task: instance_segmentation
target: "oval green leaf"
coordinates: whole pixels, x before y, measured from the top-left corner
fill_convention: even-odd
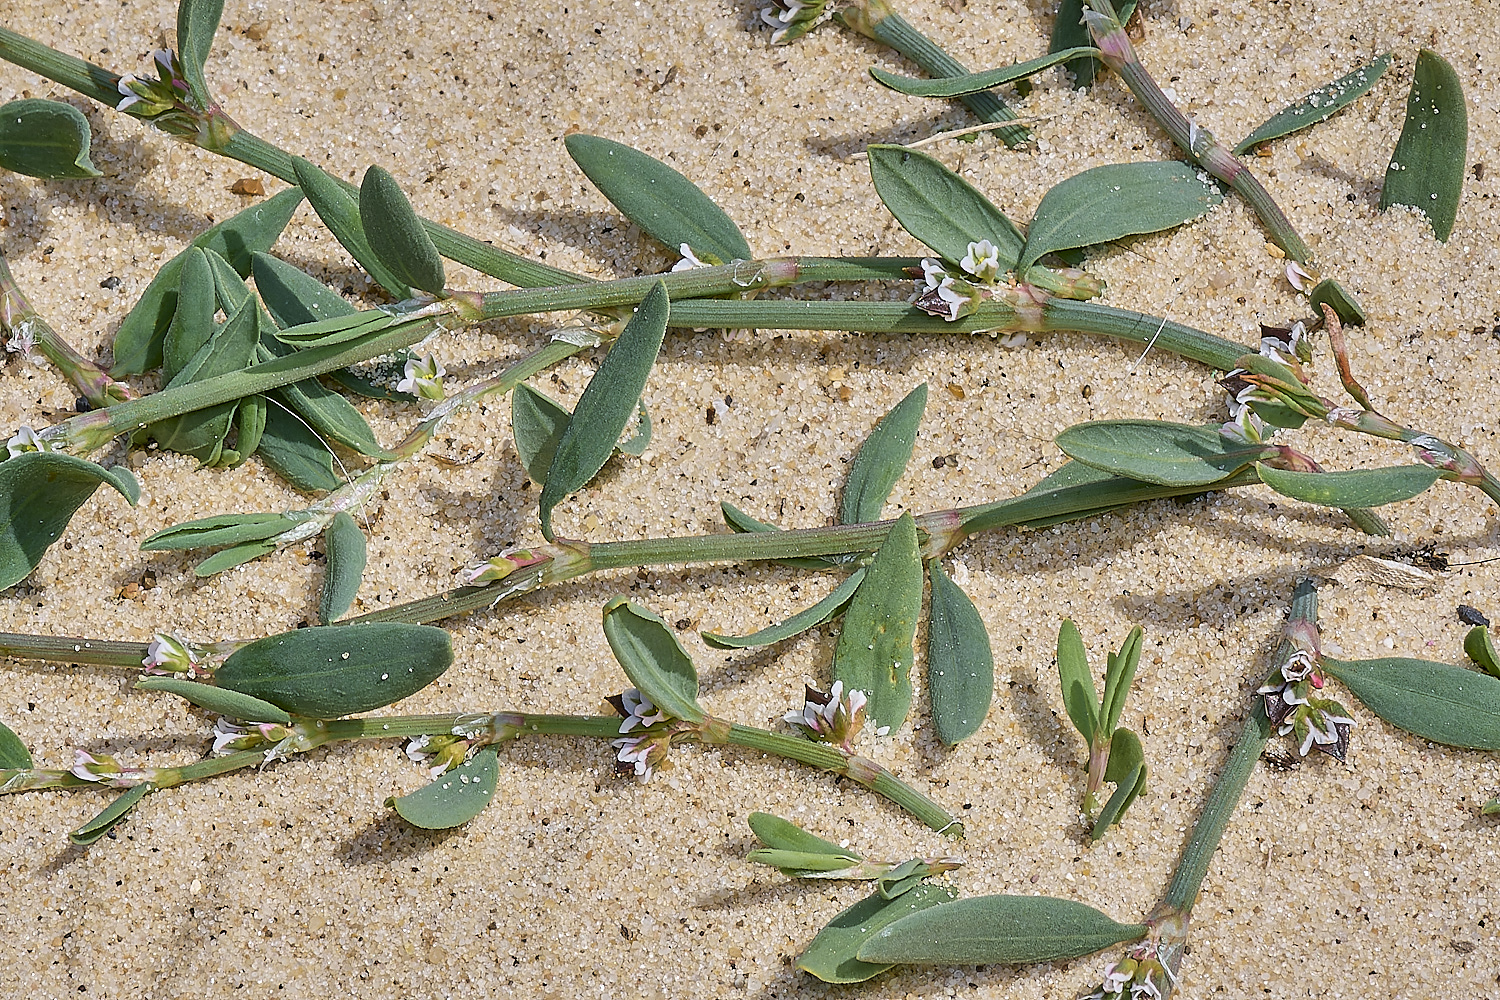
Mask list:
[[[298,181],[320,219],[338,241],[378,284],[396,298],[405,299],[410,296],[410,286],[385,264],[372,248],[361,220],[360,207],[353,194],[329,174],[307,161],[294,157],[293,164]]]
[[[512,433],[518,457],[529,478],[535,483],[544,484],[558,444],[567,428],[571,415],[567,409],[549,396],[523,383],[516,386],[512,394]]]
[[[316,433],[368,457],[387,460],[395,457],[379,444],[362,413],[338,392],[328,388],[315,378],[298,381],[272,391],[271,398],[296,414]],[[267,351],[263,360],[271,360],[271,353]]]
[[[1099,50],[1086,45],[1052,52],[1038,58],[1000,68],[958,76],[935,79],[925,79],[901,76],[871,66],[870,73],[880,83],[902,94],[919,97],[952,98],[976,93],[1023,79],[1063,62],[1095,56]]]
[[[1310,473],[1284,470],[1257,463],[1256,470],[1262,481],[1280,494],[1309,503],[1342,508],[1370,508],[1409,499],[1427,490],[1440,477],[1440,471],[1428,465],[1401,466],[1375,469]]]
[[[1344,662],[1326,656],[1322,660],[1322,668],[1345,685],[1363,703],[1388,723],[1424,738],[1450,746],[1488,750],[1500,749],[1500,679],[1456,666],[1417,659],[1395,658]]]
[[[143,783],[132,787],[121,794],[107,807],[90,820],[70,833],[69,838],[70,842],[78,846],[86,846],[92,844],[106,834],[135,808],[143,798],[155,789],[150,783]]]
[[[271,538],[289,529],[307,518],[273,513],[248,513],[219,515],[182,523],[162,530],[148,537],[139,547],[144,551],[183,550],[228,545]]]
[[[1272,451],[1264,446],[1242,446],[1223,437],[1216,428],[1146,420],[1089,421],[1066,429],[1056,440],[1058,447],[1069,457],[1103,471],[1147,483],[1168,486],[1205,486],[1223,479]]]
[[[34,767],[33,760],[26,746],[12,730],[4,724],[0,724],[0,769],[22,769]]]
[[[492,745],[481,748],[465,762],[439,776],[427,785],[408,795],[386,800],[386,805],[394,809],[407,822],[421,829],[440,830],[455,828],[477,817],[486,807],[493,797],[498,781],[498,748]]]
[[[861,856],[837,844],[818,837],[789,821],[772,814],[757,811],[750,814],[748,824],[757,838],[770,849],[836,856],[857,861],[862,860]]]
[[[894,963],[879,963],[860,960],[856,955],[866,943],[888,925],[934,907],[952,904],[956,894],[946,886],[923,883],[893,899],[887,899],[877,891],[842,912],[819,932],[797,960],[798,968],[827,983],[853,983],[865,981],[891,968]]]
[[[109,373],[113,376],[143,373],[161,365],[163,339],[176,309],[179,272],[186,255],[185,250],[163,266],[117,330],[113,342],[114,364]],[[301,188],[293,187],[246,209],[201,234],[192,241],[191,246],[214,251],[226,259],[239,275],[250,273],[253,252],[268,250],[282,233],[303,197]]]
[[[871,174],[878,196],[906,231],[948,261],[956,263],[967,255],[969,243],[987,239],[998,248],[1001,270],[1013,270],[1025,240],[1015,224],[974,187],[930,155],[901,146],[875,144],[868,147]]]
[[[209,684],[188,680],[178,677],[157,676],[141,678],[134,686],[138,690],[161,691],[179,696],[196,706],[232,719],[255,723],[272,723],[289,726],[292,718],[286,711],[268,702],[250,695]]]
[[[1290,134],[1301,129],[1324,121],[1369,91],[1389,66],[1390,54],[1386,53],[1371,62],[1315,90],[1278,112],[1248,135],[1234,148],[1233,153],[1239,155],[1264,142]]]
[[[101,176],[89,158],[91,131],[84,115],[71,105],[43,99],[19,99],[0,106],[0,168],[29,176],[50,179],[73,179]]]
[[[1179,161],[1113,164],[1094,168],[1065,179],[1045,193],[1028,228],[1027,239],[1015,269],[1022,273],[1046,253],[1098,244],[1126,236],[1163,231],[1199,217],[1223,199],[1214,183],[1201,179],[1196,169]]]
[[[207,253],[198,247],[189,247],[184,253],[179,278],[175,309],[163,341],[162,378],[168,383],[182,371],[215,334],[214,320],[218,307],[214,278]]]
[[[107,469],[85,460],[56,452],[28,452],[0,461],[0,589],[10,587],[24,579],[38,564],[47,548],[59,538],[73,515],[91,497],[100,484],[108,484],[133,505],[139,501],[140,485],[124,466]]]
[[[700,633],[706,644],[718,648],[746,648],[772,644],[790,638],[831,619],[842,611],[851,599],[865,577],[866,569],[858,568],[827,596],[812,606],[780,623],[747,635],[732,636],[706,632]]]
[[[224,0],[181,0],[177,13],[178,54],[185,80],[200,109],[207,109],[212,102],[203,71],[222,13]]]
[[[1026,964],[1061,960],[1092,953],[1121,942],[1138,939],[1148,931],[1144,924],[1120,924],[1095,908],[1069,900],[1040,896],[996,895],[964,899],[938,908],[906,916],[881,930],[857,951],[858,957],[865,962],[903,964]]]
[[[385,266],[407,285],[441,297],[445,288],[445,273],[442,259],[417,214],[393,177],[383,167],[372,166],[367,169],[360,186],[359,205],[360,220],[372,250]]]
[[[606,604],[603,611],[603,628],[610,647],[633,685],[655,705],[672,717],[696,723],[707,717],[698,703],[698,677],[691,659],[664,621],[652,612],[621,597],[616,597]]]
[[[908,511],[893,525],[867,569],[867,574],[849,604],[834,655],[832,679],[843,682],[845,691],[861,690],[867,697],[866,713],[878,735],[890,735],[905,722],[913,693],[910,672],[914,656],[914,637],[922,599],[922,568],[915,521]]]
[[[277,326],[287,328],[356,314],[358,310],[332,289],[303,271],[271,255],[257,251],[252,256],[252,268],[258,293]]]
[[[931,585],[931,611],[928,630],[927,679],[935,732],[944,744],[951,747],[974,734],[987,717],[993,694],[993,654],[989,637],[983,621],[969,596],[947,576],[939,559],[927,563]]]
[[[1464,648],[1469,658],[1491,675],[1500,678],[1500,659],[1490,637],[1488,626],[1481,625],[1473,628],[1465,635]]]
[[[574,133],[564,139],[567,152],[590,180],[623,215],[676,253],[686,243],[702,261],[722,263],[755,258],[739,228],[703,191],[677,171],[646,154],[620,143],[583,133]]]
[[[539,500],[541,527],[548,542],[554,539],[551,524],[552,509],[565,497],[591,481],[611,455],[627,423],[634,413],[663,341],[670,305],[665,285],[658,281],[642,300],[635,313],[581,395],[566,431],[557,445]]]
[[[344,482],[334,469],[333,455],[327,444],[299,419],[281,405],[267,407],[265,424],[257,453],[264,463],[295,488],[304,491],[332,491]]]
[[[1393,205],[1409,206],[1427,215],[1437,239],[1445,243],[1453,229],[1462,189],[1467,149],[1467,110],[1459,78],[1450,65],[1438,53],[1423,48],[1417,60],[1403,128],[1385,174],[1380,204],[1382,212]]]
[[[449,633],[437,627],[396,623],[373,623],[303,629],[258,640],[233,652],[214,674],[215,685],[255,696],[293,714],[317,718],[334,718],[384,707],[417,692],[439,677],[453,661]]]
[[[1065,708],[1069,718],[1091,748],[1099,732],[1099,701],[1081,635],[1071,620],[1064,620],[1059,630],[1056,657]]]
[[[1335,279],[1327,278],[1318,283],[1309,294],[1309,299],[1314,315],[1322,315],[1321,308],[1324,303],[1333,308],[1343,324],[1347,326],[1357,326],[1365,324],[1367,317],[1358,298]]]
[[[927,400],[927,385],[923,383],[915,388],[880,420],[862,445],[851,463],[840,505],[840,524],[854,524],[877,521],[894,486],[903,474],[913,452],[917,433]]]
[[[325,532],[326,573],[320,596],[318,615],[321,624],[328,625],[347,611],[358,591],[367,558],[366,537],[351,515],[344,511],[336,513]]]

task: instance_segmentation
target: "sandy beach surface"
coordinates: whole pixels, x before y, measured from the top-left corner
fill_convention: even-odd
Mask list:
[[[868,891],[857,883],[795,883],[746,861],[751,811],[772,811],[874,859],[961,853],[967,865],[946,879],[961,895],[1046,893],[1136,921],[1155,904],[1268,664],[1294,583],[1365,554],[1428,566],[1430,580],[1413,590],[1348,569],[1321,587],[1324,639],[1347,658],[1398,655],[1464,663],[1458,604],[1500,615],[1500,533],[1494,504],[1471,488],[1445,483],[1383,511],[1395,534],[1365,537],[1338,514],[1254,488],[1028,532],[999,531],[968,540],[945,563],[977,604],[996,651],[996,698],[978,735],[949,751],[932,735],[922,688],[907,728],[859,748],[962,817],[968,837],[955,845],[857,785],[736,748],[681,747],[647,785],[620,775],[604,742],[551,736],[504,745],[495,801],[466,827],[437,835],[410,828],[382,804],[426,782],[395,741],[336,748],[152,795],[110,838],[81,850],[66,835],[109,801],[102,791],[9,795],[0,809],[0,933],[8,943],[0,988],[35,997],[344,996],[1071,998],[1098,986],[1110,953],[1052,965],[896,969],[859,988],[825,987],[793,966],[820,926]],[[374,162],[393,172],[421,214],[514,251],[598,279],[667,270],[679,259],[620,217],[567,158],[562,138],[582,130],[633,145],[691,177],[738,222],[757,255],[921,254],[878,201],[860,150],[975,124],[961,105],[898,96],[868,78],[870,65],[913,74],[913,65],[833,24],[775,48],[752,0],[663,4],[229,0],[207,69],[209,84],[241,126],[350,180]],[[1361,297],[1370,323],[1352,332],[1354,370],[1386,415],[1453,441],[1500,468],[1500,152],[1497,7],[1485,0],[1399,4],[1178,0],[1145,3],[1141,59],[1195,119],[1231,142],[1300,95],[1387,50],[1393,67],[1369,95],[1324,125],[1278,142],[1252,163],[1325,266]],[[644,456],[619,458],[554,513],[559,532],[596,541],[721,532],[720,500],[788,528],[830,524],[850,458],[881,415],[920,382],[932,391],[913,459],[883,513],[931,511],[1019,494],[1063,463],[1054,436],[1085,419],[1225,420],[1224,395],[1205,366],[1096,335],[1049,334],[1010,344],[985,336],[671,330],[645,393],[656,431]],[[1203,886],[1181,979],[1185,997],[1500,997],[1496,824],[1478,811],[1500,788],[1495,754],[1446,749],[1394,730],[1338,689],[1359,720],[1347,764],[1323,757],[1255,773]],[[696,631],[749,632],[785,618],[831,590],[837,577],[767,564],[606,572],[450,621],[457,661],[438,682],[387,712],[522,711],[591,714],[626,684],[600,629],[600,607],[622,593],[680,626],[714,716],[778,730],[807,682],[827,684],[835,626],[760,651],[713,650]],[[273,634],[314,619],[323,569],[315,543],[198,580],[194,554],[140,552],[152,531],[207,514],[307,506],[260,462],[201,472],[192,458],[113,445],[101,460],[128,464],[143,486],[139,507],[100,490],[25,582],[0,595],[0,630],[143,641],[164,630],[202,641]],[[0,248],[36,308],[85,355],[107,359],[114,330],[158,269],[199,232],[256,200],[229,190],[240,177],[283,182],[185,145],[6,64],[0,97],[60,96],[83,109],[93,128],[97,181],[46,182],[0,174]],[[367,517],[369,565],[353,614],[445,590],[465,563],[539,538],[536,502],[511,440],[508,403],[496,400],[452,420],[425,457],[393,475]],[[1255,345],[1259,327],[1307,316],[1253,214],[1231,196],[1198,222],[1091,256],[1106,301]],[[45,766],[68,767],[76,747],[138,765],[188,763],[209,751],[212,718],[169,697],[134,691],[130,670],[0,662],[0,715]],[[925,147],[1023,222],[1055,181],[1097,164],[1173,157],[1169,142],[1114,77],[1083,93],[1049,70],[1017,105],[1038,140],[1010,151],[992,137]],[[1139,679],[1122,721],[1142,736],[1152,781],[1123,824],[1091,847],[1078,818],[1085,750],[1065,717],[1052,659],[1063,618],[1077,621],[1097,667],[1137,623],[1146,631]],[[1417,53],[1430,45],[1452,62],[1468,97],[1470,169],[1452,238],[1440,244],[1416,213],[1377,210]],[[151,50],[176,43],[170,2],[10,4],[3,25],[118,72],[146,72]],[[1041,55],[1056,8],[1045,0],[911,0],[904,13],[974,69]],[[558,316],[490,322],[432,345],[458,386],[486,377],[545,341]],[[49,366],[8,356],[0,387],[0,426],[50,425],[73,411],[75,391]],[[379,302],[370,281],[303,206],[275,251],[358,301]],[[1409,463],[1408,449],[1312,424],[1283,438],[1336,469]],[[533,383],[571,405],[602,357],[585,353]],[[421,418],[414,404],[359,402],[381,442],[395,442]],[[1321,337],[1314,384],[1337,396],[1337,374]],[[489,291],[499,282],[451,264],[449,285]],[[907,284],[857,294],[904,299]]]

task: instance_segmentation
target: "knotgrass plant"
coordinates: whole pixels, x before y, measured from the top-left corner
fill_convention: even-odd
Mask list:
[[[205,578],[323,536],[324,577],[314,627],[250,641],[185,639],[167,622],[150,643],[7,633],[2,649],[19,659],[149,668],[138,689],[174,694],[220,718],[211,758],[188,764],[138,766],[80,747],[70,767],[36,767],[24,742],[0,729],[4,790],[124,788],[125,792],[71,834],[80,846],[111,833],[148,794],[346,742],[405,739],[436,780],[388,804],[414,827],[445,830],[476,819],[503,783],[498,744],[530,734],[610,738],[620,767],[648,779],[678,742],[734,745],[808,764],[871,788],[949,838],[965,830],[953,810],[856,750],[862,727],[902,740],[918,689],[920,716],[947,749],[983,732],[995,688],[993,630],[968,592],[965,563],[942,564],[973,536],[1115,516],[1150,500],[1207,495],[1259,483],[1292,500],[1340,509],[1370,536],[1389,531],[1371,508],[1410,499],[1448,478],[1500,502],[1500,485],[1464,447],[1382,416],[1354,375],[1343,324],[1368,320],[1351,291],[1320,272],[1303,240],[1260,182],[1152,81],[1109,3],[1073,4],[1097,48],[1061,44],[1022,68],[1030,74],[1096,57],[1123,80],[1193,163],[1113,163],[1054,180],[1024,228],[939,158],[887,143],[868,148],[873,186],[896,219],[933,257],[756,256],[741,228],[684,174],[635,148],[578,132],[566,138],[574,162],[635,228],[682,257],[670,272],[593,282],[419,217],[393,174],[372,163],[356,187],[240,128],[210,90],[220,4],[185,2],[178,12],[177,47],[157,54],[153,76],[118,75],[0,30],[0,55],[203,149],[232,157],[298,185],[215,226],[162,268],[115,332],[109,372],[67,345],[8,270],[0,271],[0,321],[16,353],[46,356],[93,410],[48,427],[17,430],[0,481],[11,515],[1,563],[9,586],[25,581],[101,481],[135,503],[139,485],[126,467],[85,461],[121,438],[194,457],[207,470],[260,460],[296,489],[327,494],[293,510],[215,511],[140,539],[144,550],[211,550],[194,572]],[[912,460],[929,394],[921,384],[891,406],[853,453],[830,525],[783,530],[724,502],[726,532],[595,542],[559,534],[552,516],[612,461],[650,449],[662,401],[649,388],[669,327],[847,330],[874,335],[1078,331],[1128,340],[1223,371],[1232,420],[1201,425],[1132,418],[1080,423],[1056,437],[1069,462],[1017,496],[881,520]],[[795,876],[857,870],[880,887],[811,939],[798,964],[823,980],[857,982],[899,965],[1049,963],[1132,941],[1127,956],[1104,971],[1100,994],[1165,995],[1177,985],[1190,915],[1215,851],[1272,730],[1345,761],[1353,716],[1321,691],[1333,677],[1387,722],[1441,744],[1495,750],[1500,683],[1473,671],[1407,658],[1346,662],[1321,652],[1312,588],[1304,586],[1244,734],[1222,767],[1159,907],[1124,925],[1076,899],[1014,894],[964,896],[926,881],[952,866],[936,858],[882,866],[751,817],[768,849],[832,857],[755,856]],[[779,624],[741,635],[704,630],[704,643],[728,650],[781,643],[838,619],[827,672],[785,719],[794,736],[718,719],[701,705],[697,669],[671,624],[625,596],[605,603],[602,632],[631,686],[613,697],[616,717],[490,710],[350,718],[422,693],[453,661],[447,632],[424,625],[490,609],[589,573],[658,565],[756,561],[846,575],[827,597]],[[510,392],[516,463],[540,488],[536,520],[500,556],[477,552],[455,587],[339,621],[358,597],[369,557],[362,517],[458,417]],[[1172,320],[1097,302],[1105,284],[1083,265],[1120,240],[1191,224],[1222,201],[1202,166],[1248,202],[1283,255],[1310,314],[1264,330],[1259,349]],[[1111,661],[1099,706],[1076,629],[1057,642],[1062,704],[1089,746],[1082,795],[1090,842],[1101,840],[1146,789],[1152,734],[1118,726],[1143,643],[1138,629]],[[1381,202],[1419,207],[1441,240],[1452,235],[1467,131],[1456,73],[1434,53],[1423,52]],[[28,99],[5,106],[4,166],[48,178],[90,176],[90,125],[73,105]],[[853,4],[836,17],[949,81],[916,94],[958,95],[992,124],[1014,120],[1005,103],[976,94],[1020,78],[1020,68],[965,79],[963,67],[885,5]],[[365,309],[270,252],[304,196],[337,242],[393,301]],[[576,311],[540,347],[451,395],[441,352],[475,326],[512,316]],[[1311,419],[1412,445],[1419,464],[1333,472],[1273,434]],[[1384,56],[1290,107],[1235,148],[1272,141],[1366,94],[1387,63]],[[400,443],[383,448],[361,409],[318,377],[404,408],[435,399]],[[572,409],[525,383],[584,352],[608,348]],[[1313,388],[1310,332],[1323,328],[1350,408]],[[792,41],[826,12],[800,3],[770,12],[781,41]],[[444,257],[520,287],[490,291],[451,288]],[[868,282],[895,282],[917,278],[912,301],[866,301]],[[821,298],[764,294],[819,282]],[[124,381],[159,368],[160,391]],[[1028,141],[1026,129],[1002,125],[1006,145]],[[1107,804],[1097,798],[1103,780],[1118,785]]]

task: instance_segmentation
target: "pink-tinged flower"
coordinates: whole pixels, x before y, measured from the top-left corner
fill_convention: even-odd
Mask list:
[[[668,720],[669,716],[657,707],[636,688],[625,689],[621,696],[625,717],[620,726],[619,731],[622,735],[629,733],[636,728],[645,728]]]
[[[288,727],[273,723],[252,723],[247,726],[238,725],[221,717],[215,721],[213,755],[225,755],[241,751],[258,749],[268,744],[279,745],[289,740],[294,734]]]
[[[616,749],[617,765],[623,773],[632,773],[643,782],[648,781],[656,768],[667,758],[671,737],[664,735],[644,735],[613,740],[610,745]]]
[[[185,641],[170,634],[156,633],[148,647],[147,656],[143,659],[142,664],[148,674],[162,674],[193,673],[198,661],[196,656]]]
[[[1249,406],[1237,404],[1232,408],[1238,411],[1235,417],[1221,425],[1220,435],[1230,440],[1245,444],[1262,444],[1269,436],[1270,429],[1254,412]]]
[[[835,681],[830,691],[826,694],[809,686],[805,690],[805,701],[801,711],[794,710],[785,714],[784,720],[799,730],[810,739],[840,746],[848,751],[864,724],[867,696],[863,691],[853,690],[844,695],[842,681]]]
[[[1289,328],[1279,328],[1262,325],[1261,330],[1262,335],[1259,353],[1281,364],[1290,366],[1295,362],[1310,362],[1312,357],[1311,341],[1304,324],[1299,320]]]
[[[984,300],[989,297],[989,292],[962,280],[953,278],[938,261],[927,257],[922,263],[923,275],[913,302],[916,307],[931,315],[940,316],[951,322],[973,313]]]
[[[103,782],[120,773],[121,768],[112,756],[104,755],[97,757],[82,750],[75,750],[75,760],[70,770],[72,774],[83,780],[91,782]]]
[[[443,379],[447,369],[431,353],[418,358],[409,358],[404,367],[404,376],[397,384],[397,391],[435,400],[441,400],[445,398]]]
[[[1299,292],[1307,292],[1316,282],[1314,275],[1301,263],[1291,260],[1287,265],[1285,271],[1288,282]]]
[[[6,341],[5,348],[8,352],[20,354],[23,359],[31,360],[36,346],[36,337],[33,324],[28,320],[13,327],[10,335]]]

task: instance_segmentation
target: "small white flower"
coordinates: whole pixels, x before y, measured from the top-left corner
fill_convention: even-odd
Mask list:
[[[969,243],[965,257],[960,262],[960,266],[968,273],[985,282],[995,282],[1000,274],[999,249],[987,239],[976,242]]]
[[[30,426],[22,426],[16,434],[7,441],[7,449],[11,458],[29,452],[44,452],[54,450],[49,447],[49,443],[44,439]]]
[[[681,243],[679,249],[683,259],[676,263],[670,270],[674,273],[713,266],[698,258],[687,243]]]
[[[174,76],[174,68],[175,56],[172,51],[164,49],[156,49],[151,53],[153,61],[158,65],[158,76],[161,81],[171,81]]]
[[[1357,421],[1365,412],[1362,408],[1349,406],[1339,406],[1331,409],[1324,419],[1330,424],[1335,425],[1345,421],[1352,422]]]
[[[1305,292],[1309,283],[1313,280],[1313,275],[1300,262],[1292,261],[1287,264],[1285,273],[1288,281],[1298,292]]]
[[[938,298],[946,304],[947,312],[946,319],[951,322],[959,318],[961,308],[970,301],[969,297],[961,294],[954,286],[954,279],[950,277],[943,279],[936,290]]]
[[[1311,654],[1304,650],[1296,650],[1281,668],[1281,673],[1284,679],[1289,682],[1300,682],[1312,674],[1317,665]]]
[[[644,728],[658,723],[667,721],[669,717],[657,707],[636,688],[625,689],[622,695],[622,700],[628,714],[620,725],[619,732],[625,734],[638,727]]]
[[[82,750],[75,750],[75,760],[70,770],[72,774],[80,779],[91,782],[99,782],[104,781],[104,776],[99,769],[108,769],[112,761],[106,757],[103,761]]]
[[[197,662],[196,656],[183,640],[175,636],[157,632],[148,647],[147,655],[141,663],[149,673],[191,673]]]
[[[131,106],[143,100],[131,87],[138,82],[136,76],[127,73],[120,78],[117,88],[123,98],[116,106],[116,110],[120,112],[126,111]]]
[[[634,775],[643,782],[649,781],[656,765],[666,757],[668,744],[664,739],[641,736],[613,740],[611,744],[617,751],[617,761],[622,765],[627,765]]]
[[[415,763],[421,764],[425,763],[427,757],[431,755],[431,751],[425,749],[430,742],[431,736],[426,734],[413,737],[408,743],[405,749],[406,756]]]
[[[418,358],[414,357],[407,360],[404,369],[404,376],[397,384],[397,391],[420,396],[427,399],[442,400],[445,396],[443,385],[443,377],[446,373],[446,369],[434,355],[428,354]]]
[[[1254,412],[1250,407],[1235,403],[1234,409],[1238,411],[1234,418],[1220,426],[1220,434],[1225,438],[1245,444],[1262,444],[1267,436],[1268,427]]]
[[[212,753],[216,755],[226,755],[232,753],[241,748],[235,744],[249,735],[248,730],[233,724],[222,718],[216,719],[214,741]]]
[[[24,359],[31,359],[36,345],[36,338],[32,324],[28,322],[15,328],[6,342],[6,351],[13,353],[20,353]]]
[[[929,291],[936,289],[949,276],[942,264],[939,260],[931,258],[924,258],[921,263],[924,277],[924,285],[922,290]]]
[[[1131,981],[1133,974],[1133,969],[1127,970],[1121,970],[1121,963],[1111,963],[1105,970],[1103,985],[1103,991],[1107,994],[1122,994],[1125,988]]]

